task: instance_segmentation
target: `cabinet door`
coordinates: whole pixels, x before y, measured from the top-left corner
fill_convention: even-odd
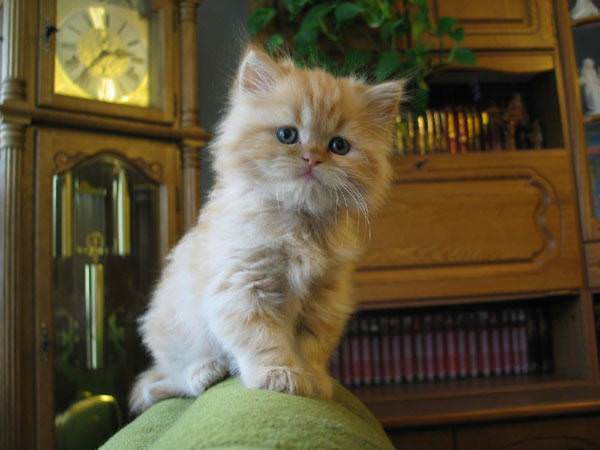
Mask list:
[[[552,48],[555,44],[555,40],[552,21],[553,13],[553,8],[550,0],[499,0],[488,2],[477,0],[429,0],[434,21],[443,16],[449,16],[457,18],[460,24],[465,30],[465,40],[463,45],[468,48],[485,48],[489,49],[518,48]]]
[[[95,448],[127,421],[127,397],[133,378],[149,364],[137,333],[136,319],[145,308],[166,254],[176,237],[176,196],[178,151],[176,146],[152,141],[78,132],[42,129],[37,132],[36,205],[36,295],[38,360],[36,373],[39,448],[75,448],[80,449]]]
[[[582,285],[581,269],[580,240],[576,219],[574,183],[568,152],[561,150],[468,154],[458,156],[440,155],[397,158],[395,162],[396,177],[387,206],[373,223],[371,244],[356,274],[358,296],[361,301],[367,301],[432,298],[574,289]]]
[[[396,448],[400,450],[407,449],[430,450],[454,450],[453,434],[451,430],[421,430],[417,431],[398,429],[385,430],[388,436]]]
[[[551,420],[466,428],[457,430],[457,446],[459,450],[580,450],[598,450],[600,446],[600,419],[590,417],[575,419]]]

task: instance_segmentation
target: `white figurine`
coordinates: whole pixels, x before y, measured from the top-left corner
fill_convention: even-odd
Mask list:
[[[584,87],[585,103],[590,115],[600,114],[600,78],[596,69],[594,61],[590,58],[584,59],[582,64],[579,83]]]
[[[577,0],[573,8],[571,9],[570,14],[572,19],[579,19],[591,16],[597,15],[600,13],[597,7],[593,4],[591,0]]]

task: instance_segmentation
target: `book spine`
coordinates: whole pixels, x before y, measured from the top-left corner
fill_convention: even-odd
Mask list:
[[[447,145],[448,151],[452,154],[458,153],[458,135],[456,119],[456,115],[454,110],[450,108],[446,109],[446,123],[447,141]]]
[[[445,317],[445,331],[446,353],[446,365],[448,377],[453,380],[457,378],[458,374],[458,365],[459,365],[456,341],[456,333],[455,320],[451,314],[447,314]]]
[[[520,357],[520,344],[519,340],[520,338],[519,334],[518,313],[516,310],[512,309],[510,312],[511,332],[511,342],[513,358],[513,365],[512,370],[514,374],[518,375],[522,374],[522,369]]]
[[[535,310],[527,310],[527,342],[529,358],[528,357],[529,372],[532,373],[537,374],[541,373],[541,357],[540,348],[541,344],[540,340],[539,321],[535,314]]]
[[[440,314],[435,314],[434,319],[435,352],[435,365],[436,377],[441,380],[446,379],[447,375],[446,359],[444,315]]]
[[[517,316],[518,324],[519,346],[520,363],[521,369],[521,373],[525,374],[529,374],[529,367],[528,363],[529,359],[528,349],[527,328],[527,320],[525,310],[521,308],[518,311],[518,318]]]
[[[381,384],[382,380],[381,348],[381,342],[380,344],[381,335],[381,331],[378,320],[373,317],[370,321],[371,349],[372,364],[373,384],[377,385]]]
[[[467,377],[468,373],[468,367],[467,336],[466,321],[464,313],[459,313],[456,320],[457,326],[457,342],[458,364],[458,373],[461,379]]]
[[[398,317],[392,317],[390,320],[390,326],[392,334],[392,352],[393,372],[393,376],[394,382],[398,383],[402,382],[403,370],[402,339],[401,324]]]
[[[347,333],[342,342],[342,381],[344,385],[350,387],[353,383],[352,367],[353,361],[353,357],[352,353],[350,336]]]
[[[513,363],[512,358],[511,339],[511,335],[510,314],[508,310],[503,310],[501,316],[501,328],[502,350],[502,371],[504,375],[510,374],[512,369]]]
[[[362,369],[361,340],[357,318],[356,317],[351,320],[350,335],[351,348],[352,358],[352,366],[351,370],[352,376],[352,386],[360,386],[363,380]]]
[[[427,139],[426,152],[431,153],[437,151],[436,144],[435,128],[434,117],[434,110],[428,109],[425,114],[426,122],[426,135]]]
[[[541,355],[542,365],[542,373],[546,374],[552,372],[554,368],[552,345],[552,335],[549,318],[546,310],[542,307],[538,307],[538,314],[540,326]]]
[[[432,314],[426,314],[423,319],[424,347],[425,376],[428,381],[433,381],[435,377],[435,365],[434,342],[433,319]]]
[[[502,360],[501,337],[501,330],[499,317],[497,311],[491,311],[489,316],[491,351],[491,371],[495,376],[502,375]]]
[[[382,382],[385,384],[390,384],[393,380],[392,341],[389,318],[390,317],[384,316],[380,318],[381,340],[382,368]]]
[[[371,339],[368,320],[367,318],[360,318],[360,333],[361,351],[362,373],[361,383],[365,385],[371,385],[373,380],[372,366],[373,368],[371,349]]]
[[[491,373],[491,353],[490,348],[489,325],[489,316],[488,311],[480,311],[478,314],[478,326],[477,324],[479,341],[479,369],[481,374],[485,377],[489,377]]]
[[[457,126],[458,146],[458,150],[460,153],[464,153],[468,152],[468,132],[466,116],[464,109],[458,109],[456,113],[457,119]]]
[[[413,381],[414,375],[414,361],[413,346],[412,323],[412,316],[406,316],[402,318],[402,335],[403,347],[402,345],[403,358],[404,380],[409,383]]]
[[[415,357],[415,377],[417,381],[423,381],[425,378],[425,361],[424,342],[423,323],[423,319],[421,315],[416,315],[413,320],[414,353]]]

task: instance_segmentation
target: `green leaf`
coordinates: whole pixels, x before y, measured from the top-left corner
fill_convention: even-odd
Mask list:
[[[461,42],[463,41],[465,36],[464,29],[462,28],[456,28],[456,29],[448,33],[448,34],[451,38],[457,42]]]
[[[437,37],[441,37],[451,32],[452,29],[456,26],[457,22],[456,18],[446,17],[441,17],[438,21],[436,31],[435,33]]]
[[[408,31],[408,26],[405,18],[401,16],[401,18],[394,21],[389,21],[384,24],[381,28],[381,37],[385,44],[388,44],[399,35],[404,33],[404,32]]]
[[[420,82],[412,91],[411,89],[410,101],[411,109],[417,114],[424,114],[426,110],[428,104],[429,98],[429,90],[427,86],[424,82]]]
[[[345,2],[340,4],[335,7],[335,18],[337,23],[341,24],[354,18],[363,12],[363,8],[355,3]]]
[[[410,3],[416,5],[422,9],[428,10],[428,7],[427,0],[410,0]]]
[[[379,60],[375,69],[375,73],[376,81],[380,82],[388,79],[393,76],[396,71],[401,67],[401,54],[396,51],[387,51],[380,54]]]
[[[474,65],[476,62],[476,56],[471,50],[463,48],[455,47],[451,51],[448,57],[448,62],[463,65]]]
[[[314,6],[308,11],[301,24],[300,28],[300,32],[309,32],[313,30],[317,30],[321,26],[321,22],[329,12],[336,6],[333,4],[320,4]]]
[[[294,41],[297,45],[302,47],[311,46],[316,46],[318,35],[317,29],[307,30],[298,32],[294,37]]]
[[[266,41],[264,45],[267,50],[270,54],[274,54],[284,46],[284,39],[282,35],[278,33],[274,33],[276,34],[271,35]]]
[[[276,15],[276,10],[273,8],[259,8],[254,10],[248,19],[248,22],[247,22],[249,33],[253,36],[257,34],[265,28],[269,23]]]
[[[295,18],[302,10],[306,5],[312,3],[312,0],[282,0],[283,4],[293,18]]]
[[[364,70],[369,64],[373,56],[371,51],[357,49],[353,49],[346,52],[344,62],[340,70],[340,75],[347,76],[353,74],[358,73]]]

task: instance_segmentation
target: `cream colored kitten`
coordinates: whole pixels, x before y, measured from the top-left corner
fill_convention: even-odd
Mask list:
[[[392,144],[392,126],[403,84],[397,81],[370,86],[354,78],[336,78],[320,70],[297,70],[289,60],[276,62],[252,47],[245,53],[231,96],[229,110],[221,125],[214,145],[216,185],[197,223],[173,249],[147,312],[140,320],[142,339],[154,358],[154,367],[140,375],[131,395],[131,409],[141,412],[160,399],[173,396],[196,396],[229,373],[241,375],[244,386],[328,399],[332,394],[332,383],[325,366],[354,307],[349,285],[354,263],[357,259],[370,213],[380,206],[391,177],[387,156]]]

